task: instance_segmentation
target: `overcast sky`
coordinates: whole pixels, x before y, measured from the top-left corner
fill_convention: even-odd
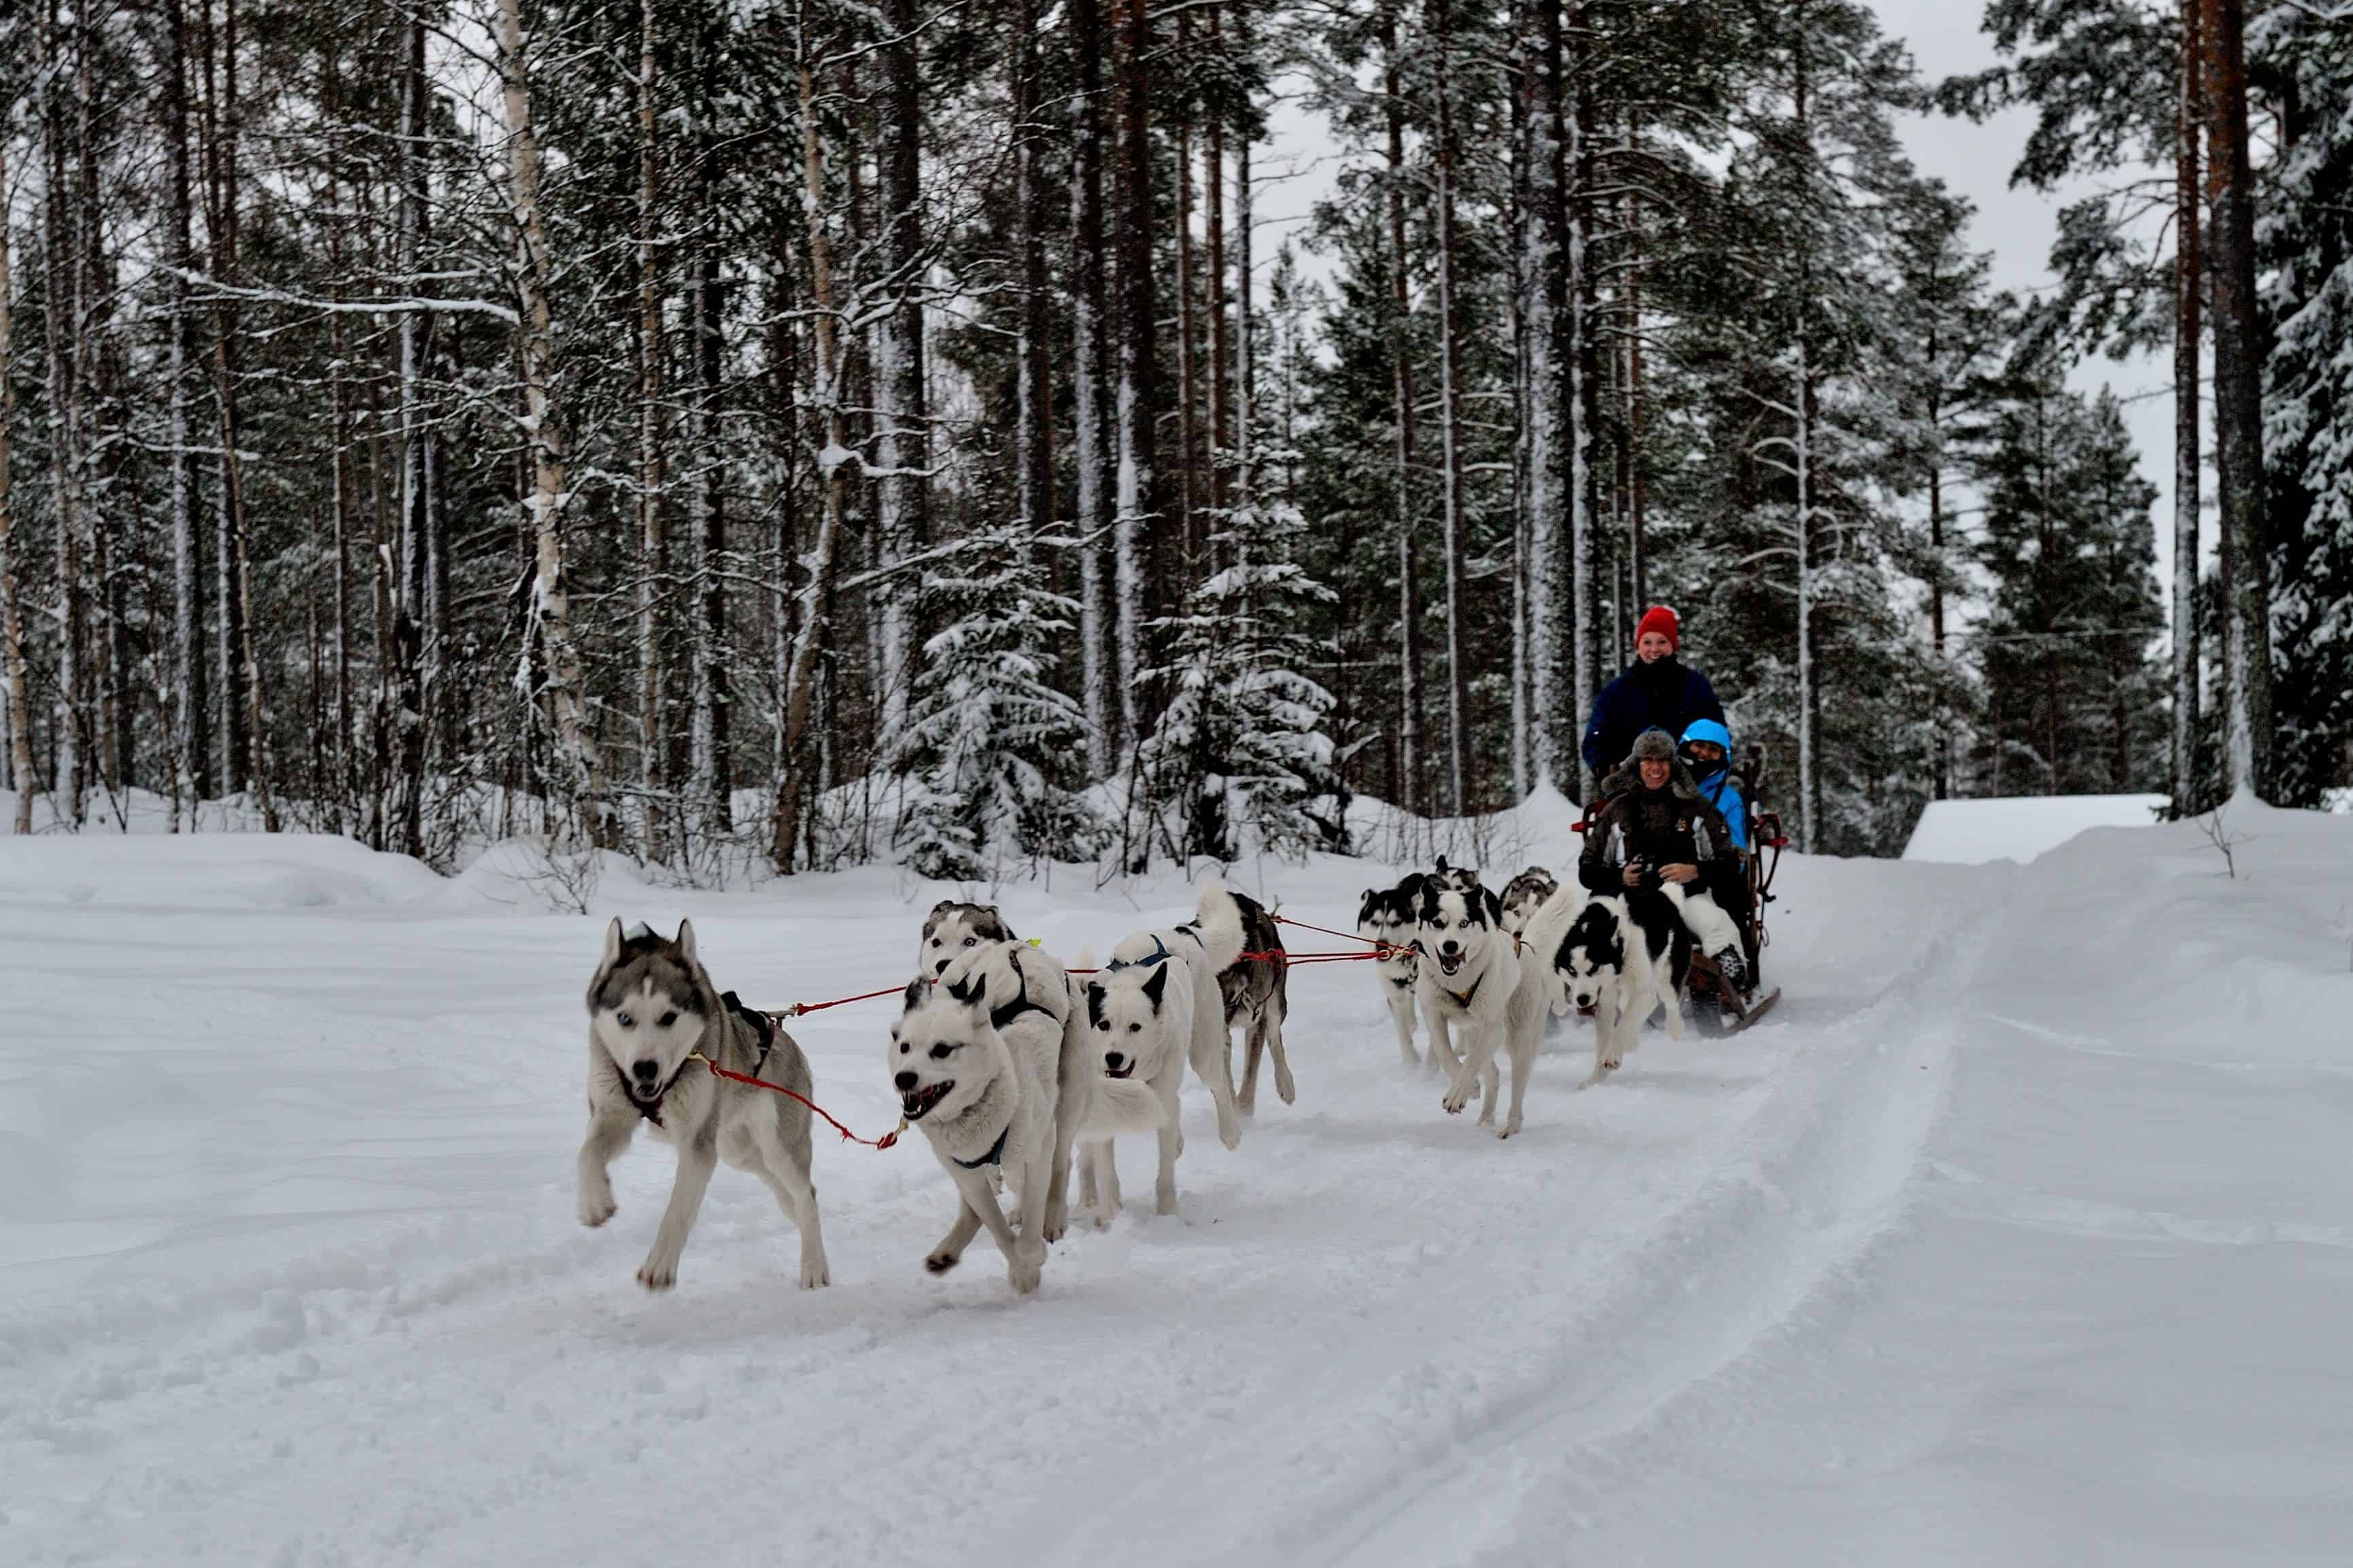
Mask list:
[[[2047,260],[2059,207],[2075,192],[2052,195],[2009,186],[2009,175],[2031,127],[2031,115],[2015,111],[1981,124],[1929,115],[1905,116],[1902,129],[1916,166],[1969,200],[1976,207],[1973,245],[1991,254],[1994,286],[2025,292],[2045,288],[2050,280]],[[2170,355],[2121,364],[2095,358],[2077,367],[2070,380],[2087,394],[2110,385],[2126,400],[2125,415],[2139,448],[2141,472],[2161,493],[2153,512],[2160,581],[2169,584],[2171,483]],[[1330,141],[1321,121],[1287,105],[1271,117],[1271,144],[1260,157],[1258,174],[1273,177],[1259,195],[1261,255],[1271,260],[1277,244],[1304,223],[1309,206],[1333,190]],[[1872,0],[1887,33],[1905,42],[1925,81],[1979,69],[1997,62],[1989,41],[1978,29],[1982,0]],[[1329,266],[1303,257],[1310,275],[1325,276]]]

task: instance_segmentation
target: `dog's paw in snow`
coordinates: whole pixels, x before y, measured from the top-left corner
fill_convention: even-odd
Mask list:
[[[657,1255],[649,1257],[638,1271],[636,1277],[638,1282],[649,1291],[660,1292],[670,1289],[676,1284],[679,1259],[675,1257],[664,1258]]]
[[[610,1191],[607,1190],[601,1194],[584,1192],[578,1197],[578,1218],[584,1226],[594,1228],[601,1226],[617,1213],[617,1205]]]
[[[924,1258],[923,1265],[927,1271],[935,1275],[946,1273],[956,1268],[961,1261],[961,1251],[942,1247],[934,1250]]]
[[[1450,1087],[1442,1100],[1442,1108],[1448,1115],[1459,1114],[1466,1106],[1473,1089],[1473,1085],[1457,1081]]]
[[[800,1268],[798,1284],[800,1289],[810,1289],[829,1286],[830,1280],[828,1265],[822,1256],[813,1259],[804,1259]]]

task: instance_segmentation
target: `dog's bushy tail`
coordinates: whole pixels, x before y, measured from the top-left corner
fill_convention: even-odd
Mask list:
[[[1213,973],[1222,973],[1238,960],[1244,948],[1244,927],[1240,906],[1221,879],[1213,878],[1202,886],[1197,905],[1198,930],[1206,957]]]

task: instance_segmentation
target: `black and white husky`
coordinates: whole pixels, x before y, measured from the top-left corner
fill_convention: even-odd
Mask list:
[[[805,1289],[830,1282],[811,1173],[810,1111],[789,1096],[718,1078],[707,1063],[808,1096],[812,1076],[801,1049],[771,1020],[721,994],[698,958],[691,925],[682,921],[674,940],[641,928],[628,935],[616,919],[607,929],[602,955],[587,991],[589,1126],[577,1162],[578,1214],[584,1226],[601,1226],[617,1210],[607,1169],[642,1123],[678,1150],[675,1182],[653,1244],[636,1278],[649,1290],[669,1289],[717,1162],[722,1161],[764,1180],[800,1234],[799,1283]]]
[[[1442,1107],[1450,1115],[1461,1112],[1475,1089],[1484,1088],[1480,1125],[1493,1125],[1499,1085],[1495,1057],[1500,1047],[1509,1056],[1513,1068],[1510,1109],[1497,1136],[1508,1139],[1523,1126],[1524,1103],[1546,1016],[1558,987],[1547,966],[1533,955],[1567,928],[1573,899],[1559,891],[1539,910],[1527,929],[1528,956],[1524,962],[1522,945],[1500,923],[1500,902],[1492,891],[1475,884],[1468,890],[1430,880],[1421,886],[1415,940],[1421,955],[1417,984],[1421,1009],[1431,1030],[1433,1053],[1442,1051],[1453,1066]],[[1451,1039],[1460,1029],[1466,1044],[1457,1058]]]
[[[1596,1055],[1594,1070],[1580,1087],[1591,1087],[1620,1066],[1626,1052],[1638,1047],[1640,1032],[1655,1008],[1664,1007],[1664,1027],[1672,1039],[1683,1035],[1680,994],[1694,947],[1694,939],[1673,900],[1658,891],[1635,889],[1621,895],[1596,896],[1581,909],[1556,943],[1545,950],[1571,1005],[1596,1022]]]
[[[906,1118],[921,1130],[960,1194],[951,1230],[923,1260],[934,1274],[954,1268],[976,1232],[986,1226],[1006,1260],[1009,1282],[1018,1294],[1037,1289],[1048,1244],[1062,1235],[1071,1130],[1066,1113],[1082,1110],[1090,1085],[1068,973],[1057,959],[1016,941],[988,941],[968,950],[959,944],[944,971],[911,981],[884,1056]],[[995,1177],[1001,1172],[1019,1194],[1018,1232],[999,1206]]]
[[[1415,1044],[1417,958],[1410,945],[1415,938],[1421,887],[1429,879],[1417,871],[1390,889],[1366,889],[1356,924],[1358,936],[1385,945],[1388,952],[1372,963],[1375,981],[1389,1016],[1405,1066],[1411,1069],[1423,1064]],[[1428,1065],[1435,1071],[1440,1060],[1434,1040]]]
[[[1213,1096],[1221,1140],[1229,1150],[1239,1146],[1240,1131],[1230,1074],[1219,974],[1244,952],[1241,914],[1233,896],[1220,881],[1211,880],[1199,892],[1196,919],[1169,929],[1134,933],[1121,942],[1101,973],[1089,978],[1081,994],[1093,1066],[1108,1079],[1146,1083],[1157,1098],[1161,1112],[1153,1123],[1160,1146],[1155,1211],[1164,1215],[1176,1212],[1176,1162],[1184,1145],[1178,1123],[1178,1092],[1187,1061]],[[1124,1108],[1113,1106],[1097,1112],[1082,1130],[1082,1201],[1092,1205],[1098,1225],[1109,1223],[1121,1208],[1112,1133],[1136,1129],[1118,1122]]]

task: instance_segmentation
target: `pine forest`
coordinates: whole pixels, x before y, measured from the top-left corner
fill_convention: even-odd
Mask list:
[[[691,881],[884,861],[958,881],[1040,866],[1411,847],[1360,842],[1369,800],[1398,824],[1478,818],[1546,787],[1584,797],[1583,721],[1650,604],[1672,604],[1799,849],[1892,854],[1932,797],[2147,791],[2197,812],[2240,790],[2305,805],[2353,781],[2353,17],[2333,0],[1988,0],[1998,69],[1940,78],[1847,0],[10,0],[0,18],[0,721],[18,832],[119,822],[137,796],[185,832],[234,824],[341,833],[444,867],[501,837],[624,853]],[[1965,200],[1912,165],[1900,118],[2032,116],[2018,183],[2071,196],[2042,292],[1997,291]],[[2170,508],[2139,465],[2119,402],[2069,379],[2087,361],[2169,353],[2177,432]],[[1303,225],[1269,226],[1273,116],[1322,124],[1334,191]]]

